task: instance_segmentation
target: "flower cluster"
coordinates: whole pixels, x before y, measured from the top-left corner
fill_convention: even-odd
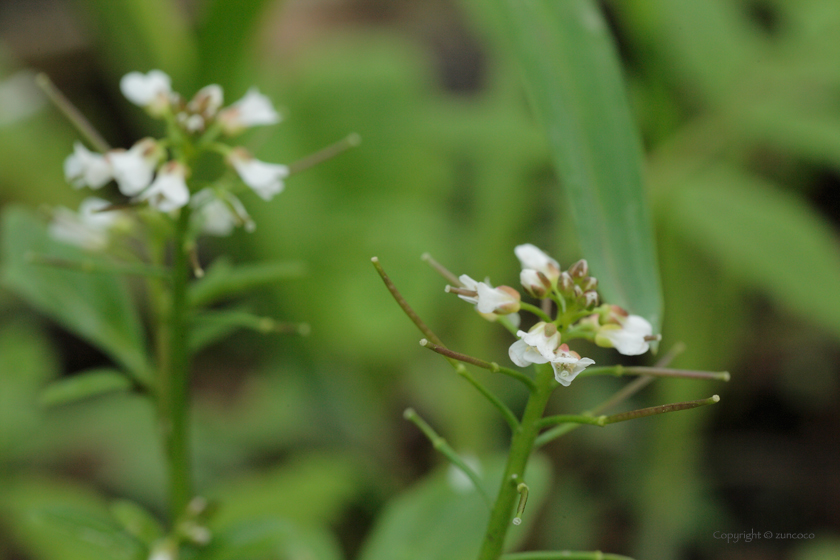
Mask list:
[[[522,266],[520,281],[524,290],[533,297],[542,300],[543,306],[539,307],[522,302],[519,292],[508,286],[493,287],[488,281],[478,283],[465,274],[459,278],[461,287],[447,286],[447,291],[455,293],[462,299],[475,305],[477,311],[489,318],[516,313],[520,309],[534,312],[541,320],[527,331],[517,330],[518,339],[509,349],[510,359],[519,367],[550,363],[558,383],[567,387],[577,375],[594,362],[591,358],[583,358],[562,341],[578,338],[588,339],[603,347],[614,348],[623,355],[639,355],[648,351],[651,341],[658,340],[659,335],[653,336],[650,322],[639,316],[630,314],[618,306],[600,303],[596,278],[589,275],[588,264],[582,259],[565,271],[561,270],[559,263],[534,245],[526,244],[515,247],[515,254]],[[549,316],[552,311],[556,312],[554,319]]]
[[[194,162],[202,151],[214,152],[221,155],[232,171],[261,198],[269,200],[284,189],[283,181],[289,174],[288,166],[258,161],[243,147],[231,147],[215,140],[220,136],[235,136],[249,127],[279,123],[280,116],[266,97],[252,87],[243,98],[224,108],[222,87],[214,84],[204,87],[188,102],[172,91],[170,77],[160,70],[153,70],[145,74],[134,72],[124,75],[119,87],[128,100],[146,110],[148,114],[166,122],[168,135],[165,139],[144,138],[128,149],[115,149],[102,153],[91,152],[78,141],[64,163],[66,180],[76,188],[99,189],[114,180],[121,194],[129,198],[131,204],[142,205],[169,215],[189,205],[198,229],[211,235],[227,235],[238,225],[252,231],[253,223],[241,203],[229,188],[209,187],[193,192],[188,183]],[[90,233],[102,235],[107,227],[105,219],[92,225],[88,204],[75,220],[77,235],[62,237],[66,241],[77,244],[84,226],[89,230],[83,245],[88,248],[101,245],[91,241]],[[53,229],[58,237],[67,231],[60,226]],[[66,213],[62,218],[65,223],[69,220]]]

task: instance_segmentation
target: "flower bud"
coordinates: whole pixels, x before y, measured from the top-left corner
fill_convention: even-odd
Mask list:
[[[596,307],[599,303],[599,297],[597,292],[593,290],[588,291],[584,292],[585,302],[585,308],[590,309]]]
[[[585,291],[596,290],[598,285],[598,280],[594,277],[590,276],[585,278],[581,284],[582,289]]]
[[[573,294],[575,299],[578,300],[582,300],[584,295],[583,291],[579,286],[575,285],[573,287]]]
[[[573,293],[574,284],[572,279],[568,272],[564,272],[560,274],[558,284],[558,288],[561,293],[565,296],[571,296]]]
[[[547,277],[541,272],[531,269],[523,269],[520,274],[520,280],[523,287],[531,296],[540,299],[544,298],[549,292],[551,288],[551,283]]]
[[[572,266],[569,270],[569,274],[575,279],[581,279],[585,278],[588,274],[588,264],[585,259],[581,259],[572,265]]]

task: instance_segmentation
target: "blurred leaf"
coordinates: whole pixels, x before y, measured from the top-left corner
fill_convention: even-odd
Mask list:
[[[224,505],[214,519],[214,524],[227,525],[245,521],[252,517],[275,517],[308,524],[325,523],[336,520],[343,507],[358,493],[361,478],[360,469],[356,459],[333,452],[329,454],[312,454],[299,457],[268,471],[247,475],[237,480],[230,481],[208,492],[207,497],[217,500]]]
[[[133,303],[122,279],[111,275],[81,272],[27,262],[27,255],[31,253],[72,260],[81,260],[85,254],[81,250],[55,241],[49,237],[44,226],[28,211],[20,207],[11,206],[5,209],[2,215],[2,282],[38,309],[52,317],[66,328],[96,345],[138,378],[148,379],[149,367],[146,360],[144,334]]]
[[[175,89],[184,88],[185,95],[196,86],[194,82],[197,57],[195,40],[184,13],[182,4],[168,0],[82,0],[91,19],[91,28],[97,36],[100,46],[97,50],[109,63],[113,72],[119,76],[131,71],[147,72],[153,69],[161,69],[173,77]]]
[[[110,517],[104,502],[101,497],[89,489],[70,482],[27,476],[4,480],[4,490],[0,494],[0,515],[3,519],[4,535],[10,535],[15,549],[21,551],[25,557],[37,560],[142,560],[147,554],[143,546],[120,528]]]
[[[226,528],[213,530],[213,540],[202,556],[212,560],[339,560],[343,557],[338,544],[330,533],[321,529],[297,525],[286,520],[275,518],[253,518]]]
[[[209,305],[229,296],[238,295],[245,291],[265,286],[270,286],[275,283],[292,278],[298,278],[305,274],[305,265],[297,262],[271,262],[241,265],[234,267],[226,259],[217,259],[206,272],[204,278],[192,285],[190,291],[190,302],[195,307],[201,307]]]
[[[595,2],[590,0],[551,1],[547,0],[500,0],[535,108],[547,130],[556,168],[573,209],[582,249],[599,284],[604,300],[619,305],[650,320],[656,333],[660,327],[662,302],[650,214],[642,181],[642,155],[640,138],[632,119],[617,55],[611,36]]]
[[[138,559],[143,558],[145,550],[139,543],[109,518],[92,514],[86,510],[67,506],[55,506],[44,508],[35,512],[36,519],[41,523],[53,527],[69,536],[71,543],[89,543],[100,549],[113,558]]]
[[[38,392],[45,382],[54,377],[58,370],[57,361],[49,341],[39,330],[22,322],[15,321],[0,328],[0,398],[0,461],[14,460],[13,451],[17,449],[21,443],[27,443],[38,427],[39,411],[36,405]]]
[[[671,195],[671,219],[685,237],[717,259],[736,277],[764,291],[790,311],[818,324],[840,337],[840,298],[835,297],[840,279],[840,253],[836,235],[825,221],[799,199],[757,178],[730,167],[719,165],[690,179]]]
[[[359,556],[360,560],[449,560],[475,557],[481,544],[489,517],[489,511],[486,504],[477,492],[460,493],[455,491],[448,479],[446,469],[442,469],[421,483],[391,501],[380,516]],[[513,549],[528,535],[527,527],[539,516],[539,507],[546,495],[550,479],[550,468],[547,460],[538,455],[531,459],[525,477],[530,489],[529,498],[522,525],[510,527],[505,549]],[[488,486],[496,486],[503,473],[504,461],[502,457],[489,463],[484,478],[489,482]]]
[[[219,83],[229,86],[234,84],[238,77],[248,74],[249,51],[254,49],[254,38],[259,36],[256,26],[264,21],[260,17],[265,11],[269,0],[210,0],[204,3],[204,15],[198,31],[198,40],[202,66],[201,83]]]
[[[118,370],[105,368],[86,371],[54,382],[44,388],[40,398],[41,404],[45,406],[55,406],[89,398],[117,391],[127,391],[133,386],[133,382],[123,373]]]
[[[110,509],[112,515],[128,533],[132,535],[147,545],[151,546],[156,541],[164,536],[164,530],[157,518],[141,506],[133,502],[126,500],[118,500],[112,504]]]

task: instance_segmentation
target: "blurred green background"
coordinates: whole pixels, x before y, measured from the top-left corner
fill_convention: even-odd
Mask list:
[[[418,258],[427,251],[455,272],[515,286],[519,269],[512,247],[531,241],[568,266],[581,255],[562,186],[556,178],[544,133],[534,120],[512,50],[486,4],[477,0],[183,0],[3,0],[0,14],[0,205],[75,205],[86,195],[65,184],[61,165],[77,136],[55,109],[20,89],[29,68],[46,72],[115,147],[161,130],[118,92],[119,77],[131,70],[164,69],[185,97],[209,82],[223,85],[228,103],[256,84],[278,104],[285,120],[278,126],[254,131],[242,140],[264,161],[291,163],[354,131],[364,139],[360,147],[287,181],[287,190],[267,204],[254,195],[244,199],[258,230],[202,242],[203,263],[227,254],[235,264],[277,259],[306,262],[308,275],[247,297],[241,304],[257,313],[312,325],[312,335],[300,338],[240,333],[195,357],[194,428],[198,491],[222,501],[217,523],[232,525],[258,514],[290,521],[321,558],[388,558],[369,537],[382,534],[396,497],[437,473],[443,462],[401,412],[412,405],[458,450],[489,461],[507,444],[504,422],[445,362],[416,345],[420,335],[394,304],[369,263],[376,254],[410,303],[450,347],[503,363],[511,337],[444,293],[444,281]],[[685,342],[677,367],[731,371],[729,385],[658,381],[627,405],[637,407],[721,394],[718,406],[598,429],[585,427],[545,447],[544,490],[531,503],[517,538],[523,548],[598,549],[646,558],[827,560],[840,557],[840,244],[840,5],[834,0],[610,0],[600,4],[616,37],[634,113],[645,143],[647,183],[654,213],[665,302],[662,349]],[[109,363],[105,356],[0,288],[0,559],[101,558],[101,551],[68,548],[61,531],[38,521],[37,510],[55,501],[98,513],[114,498],[128,498],[162,514],[164,473],[152,408],[138,397],[113,396],[47,410],[37,405],[38,393],[50,380]],[[577,413],[607,397],[627,381],[595,378],[556,392],[549,411]],[[814,539],[765,539],[732,543],[713,535],[750,531],[813,534]],[[517,410],[525,400],[518,386],[483,376]],[[588,346],[580,352],[603,364],[617,362],[616,354]]]

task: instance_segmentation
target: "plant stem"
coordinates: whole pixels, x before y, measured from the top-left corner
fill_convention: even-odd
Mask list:
[[[171,279],[171,299],[165,324],[166,332],[161,338],[161,342],[166,344],[161,371],[159,401],[159,416],[166,454],[169,482],[169,508],[170,520],[174,523],[185,509],[192,493],[191,483],[188,421],[189,405],[189,375],[190,357],[188,345],[188,306],[187,293],[190,270],[187,251],[185,246],[190,220],[190,207],[183,207],[180,212],[174,237]]]
[[[478,560],[496,560],[501,556],[506,534],[511,525],[513,510],[519,497],[517,484],[525,480],[524,472],[540,428],[538,424],[544,413],[547,403],[555,384],[552,368],[548,364],[537,365],[536,386],[530,394],[519,426],[513,433],[508,459],[500,489],[490,517]]]

